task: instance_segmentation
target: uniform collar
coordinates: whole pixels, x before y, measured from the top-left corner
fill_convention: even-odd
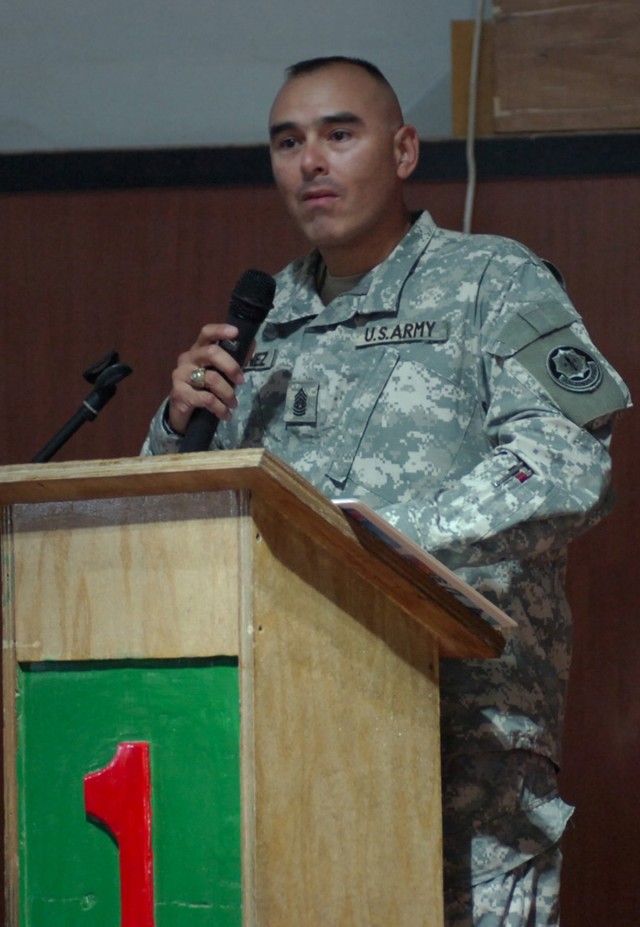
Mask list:
[[[269,316],[269,323],[278,326],[318,317],[315,326],[320,327],[337,324],[357,314],[363,316],[397,314],[402,289],[415,264],[428,246],[438,228],[429,213],[425,211],[418,214],[412,226],[387,259],[362,277],[358,284],[346,294],[335,299],[325,307],[316,292],[316,281],[321,258],[315,249],[304,259],[293,264],[278,276],[278,290],[274,307]]]

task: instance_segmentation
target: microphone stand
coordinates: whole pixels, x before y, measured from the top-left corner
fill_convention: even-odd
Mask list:
[[[117,351],[112,351],[83,373],[83,378],[94,386],[93,390],[85,399],[75,414],[33,458],[32,463],[47,462],[58,451],[85,422],[93,421],[104,406],[115,395],[117,384],[124,378],[132,373],[132,368],[119,362],[119,355]]]

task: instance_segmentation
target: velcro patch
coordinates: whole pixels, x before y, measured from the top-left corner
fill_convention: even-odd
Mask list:
[[[292,381],[289,385],[286,398],[284,417],[285,423],[289,425],[317,425],[317,415],[319,391],[319,385],[315,383],[302,381]]]
[[[264,351],[265,350],[255,351],[250,361],[246,366],[245,369],[251,371],[272,369],[275,363],[277,352],[275,349]]]
[[[590,351],[588,345],[568,327],[543,336],[521,350],[515,356],[523,366],[542,384],[565,415],[581,427],[626,406],[626,398],[607,366]]]
[[[399,344],[407,342],[446,342],[449,337],[449,323],[445,321],[423,320],[425,321],[401,322],[393,324],[368,325],[359,331],[356,343],[356,348],[363,348],[381,344]]]

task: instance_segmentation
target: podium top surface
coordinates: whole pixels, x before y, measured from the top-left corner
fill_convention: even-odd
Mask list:
[[[295,479],[297,475],[274,456],[261,449],[161,456],[12,465],[0,467],[0,504],[26,503],[198,491],[213,491],[230,489],[256,490],[272,479],[278,483]],[[302,485],[306,482],[297,477]]]
[[[238,451],[5,466],[0,469],[0,505],[9,506],[156,495],[229,491],[246,493],[252,498],[252,507],[266,506],[285,522],[289,520],[304,531],[311,541],[345,562],[359,575],[378,588],[404,612],[410,615],[438,640],[441,655],[459,658],[488,658],[498,656],[504,648],[505,640],[501,632],[456,599],[391,548],[387,549],[356,534],[347,519],[334,504],[287,465],[264,449]]]

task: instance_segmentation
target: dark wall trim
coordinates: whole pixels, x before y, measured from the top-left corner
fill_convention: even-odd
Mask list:
[[[242,147],[209,147],[166,149],[111,150],[13,154],[0,155],[0,191],[5,193],[154,188],[260,186],[272,184],[267,146]],[[640,132],[601,135],[552,135],[481,138],[475,143],[478,179],[495,179],[535,177],[574,177],[596,175],[635,174],[640,172]],[[465,180],[466,174],[465,142],[457,139],[422,142],[423,158],[414,179],[421,181]]]

